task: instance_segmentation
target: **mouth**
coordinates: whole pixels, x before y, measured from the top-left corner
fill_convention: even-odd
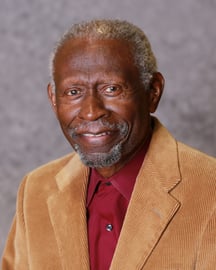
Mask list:
[[[111,131],[106,131],[106,132],[92,133],[86,133],[80,134],[81,136],[88,137],[97,137],[95,138],[100,137],[106,136],[111,134]]]
[[[94,123],[87,123],[78,125],[75,127],[70,129],[69,132],[70,136],[73,141],[73,144],[76,144],[83,148],[89,149],[89,151],[98,151],[104,149],[104,151],[109,151],[109,149],[115,145],[119,143],[117,142],[124,140],[127,136],[129,127],[128,126],[126,122],[125,122],[114,124],[109,123],[102,120]]]
[[[73,139],[80,145],[82,145],[86,147],[102,147],[102,149],[105,145],[109,145],[113,142],[117,140],[117,136],[118,132],[117,130],[109,130],[105,131],[85,131],[73,134]]]

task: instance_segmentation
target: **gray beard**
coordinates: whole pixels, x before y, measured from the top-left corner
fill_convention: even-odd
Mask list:
[[[94,168],[99,168],[112,166],[120,160],[122,156],[122,146],[123,142],[119,142],[110,149],[109,152],[88,153],[86,153],[82,151],[80,146],[77,144],[74,145],[74,149],[78,154],[79,155],[81,160],[86,166]],[[126,122],[125,122],[118,124],[111,124],[106,121],[99,119],[101,120],[98,120],[101,126],[109,127],[111,129],[115,129],[117,128],[120,132],[120,136],[125,137],[128,132],[129,128]],[[72,129],[70,133],[71,133],[71,137],[76,136],[76,129]]]
[[[74,148],[80,157],[81,160],[86,166],[94,168],[98,168],[107,167],[111,166],[115,164],[121,159],[122,153],[122,143],[120,143],[112,147],[112,149],[107,153],[93,153],[89,154],[83,153],[80,149],[79,145],[75,145]]]

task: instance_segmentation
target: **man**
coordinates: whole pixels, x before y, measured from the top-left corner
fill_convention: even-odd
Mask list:
[[[162,74],[157,71],[156,61],[147,38],[141,30],[128,22],[115,20],[96,20],[75,25],[62,37],[54,52],[51,63],[52,79],[48,86],[48,95],[63,132],[76,152],[41,167],[27,175],[21,184],[18,195],[16,215],[3,256],[2,270],[72,269],[79,270],[127,270],[139,269],[152,270],[161,269],[214,270],[216,263],[216,215],[215,211],[216,177],[216,160],[175,140],[156,118],[150,115],[156,110],[163,91],[164,81]]]

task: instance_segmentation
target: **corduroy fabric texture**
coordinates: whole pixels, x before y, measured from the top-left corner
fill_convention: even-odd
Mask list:
[[[145,161],[138,175],[115,252],[110,270],[212,270],[216,269],[216,215],[215,211],[216,201],[216,160],[175,140],[156,118],[153,135]],[[2,261],[2,270],[85,270],[89,270],[88,248],[85,205],[88,176],[89,171],[80,161],[76,154],[71,154],[41,167],[28,174],[21,183],[18,195],[16,216],[7,242]]]

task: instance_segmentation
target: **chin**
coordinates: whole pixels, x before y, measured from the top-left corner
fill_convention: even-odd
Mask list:
[[[120,144],[116,144],[118,145],[113,146],[111,150],[109,152],[105,152],[87,153],[83,151],[82,151],[78,145],[75,145],[74,148],[77,153],[80,157],[81,161],[87,166],[89,167],[96,168],[109,167],[119,162],[122,156],[122,145]]]

